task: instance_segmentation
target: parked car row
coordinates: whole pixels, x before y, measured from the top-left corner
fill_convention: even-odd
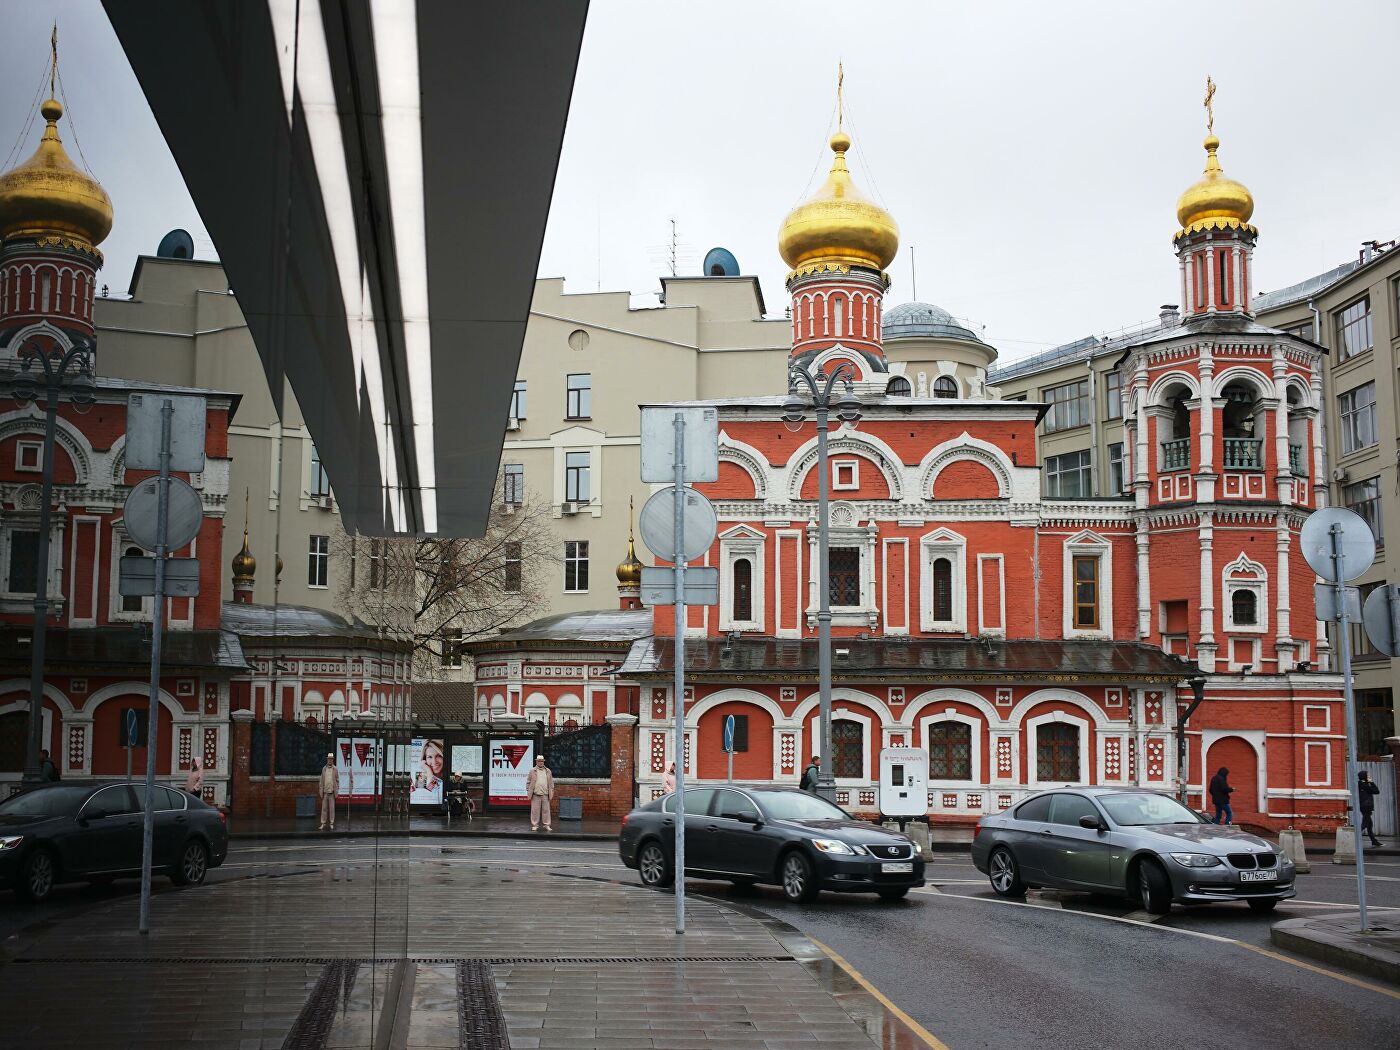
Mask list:
[[[141,783],[84,782],[47,784],[0,801],[0,888],[12,888],[25,900],[36,902],[47,899],[56,883],[74,881],[103,882],[140,873],[143,842],[143,817],[147,788]],[[228,853],[228,836],[223,812],[186,793],[163,785],[154,786],[153,872],[168,875],[177,886],[202,884],[209,868],[221,865]]]

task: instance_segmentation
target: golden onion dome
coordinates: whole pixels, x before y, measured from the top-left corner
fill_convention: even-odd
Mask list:
[[[253,584],[256,568],[256,560],[250,551],[248,531],[245,527],[242,549],[232,558],[233,583],[238,584]]]
[[[96,247],[110,232],[113,219],[112,204],[107,194],[96,180],[76,167],[64,149],[56,125],[65,110],[57,100],[50,98],[42,104],[40,111],[47,123],[38,147],[28,160],[0,176],[0,241],[17,238],[56,239],[61,243],[97,255]]]
[[[640,587],[642,570],[642,564],[636,556],[633,536],[629,533],[629,538],[626,558],[617,566],[616,573],[619,588],[630,588],[635,589]]]
[[[831,266],[839,268],[859,267],[884,271],[898,251],[898,227],[890,214],[863,196],[855,187],[846,163],[846,154],[851,144],[850,137],[840,130],[829,141],[835,156],[826,180],[816,193],[789,213],[779,231],[779,250],[784,261],[795,271]]]
[[[1178,202],[1177,215],[1183,232],[1188,233],[1212,227],[1221,229],[1247,227],[1255,205],[1250,191],[1241,183],[1225,176],[1216,155],[1221,141],[1213,134],[1209,134],[1204,141],[1207,159],[1202,178],[1183,193]]]

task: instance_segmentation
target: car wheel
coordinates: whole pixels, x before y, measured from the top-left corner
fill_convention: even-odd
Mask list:
[[[671,864],[661,846],[655,842],[648,842],[641,847],[638,856],[638,867],[640,878],[644,885],[653,888],[664,888],[672,884],[673,876]]]
[[[191,839],[184,846],[177,865],[171,874],[171,880],[176,886],[199,885],[204,881],[208,867],[208,850],[199,839]]]
[[[1019,866],[1014,857],[1008,849],[1002,847],[995,850],[989,858],[989,876],[992,887],[1000,897],[1020,897],[1025,895],[1026,885],[1021,880]]]
[[[54,856],[48,849],[39,848],[32,851],[26,859],[21,870],[21,877],[17,887],[19,895],[25,900],[31,903],[41,903],[49,897],[57,878],[57,868]]]
[[[1167,914],[1171,907],[1171,894],[1169,880],[1157,861],[1145,860],[1139,863],[1137,874],[1137,895],[1143,909],[1151,914],[1160,915]]]
[[[793,903],[808,903],[816,899],[820,891],[811,861],[800,850],[793,850],[784,857],[781,867],[781,880],[784,896]]]
[[[1277,899],[1251,899],[1247,901],[1251,910],[1260,913],[1268,913],[1273,911],[1279,902]]]
[[[891,902],[900,900],[906,897],[909,891],[909,887],[891,887],[893,888],[879,889],[878,895],[882,901],[886,901]]]

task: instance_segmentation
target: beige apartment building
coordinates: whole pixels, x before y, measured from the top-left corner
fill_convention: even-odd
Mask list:
[[[1376,562],[1357,582],[1364,595],[1383,582],[1400,583],[1400,558],[1385,549],[1385,536],[1400,542],[1400,342],[1400,249],[1374,243],[1364,244],[1356,259],[1292,286],[1257,295],[1250,304],[1258,322],[1319,342],[1329,351],[1324,361],[1323,420],[1329,504],[1351,508],[1368,521],[1378,542]],[[1045,498],[1132,497],[1124,492],[1122,396],[1115,368],[1128,338],[1154,325],[1109,337],[1091,336],[993,371],[989,378],[1003,397],[1045,401],[1051,406],[1038,432]],[[1400,695],[1400,660],[1387,659],[1370,645],[1362,631],[1353,631],[1352,648],[1363,754],[1381,754],[1383,737],[1394,734],[1396,697]],[[1160,326],[1176,325],[1176,306],[1163,306]]]

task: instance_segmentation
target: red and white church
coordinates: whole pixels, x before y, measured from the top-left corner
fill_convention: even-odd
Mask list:
[[[898,241],[894,220],[856,190],[844,160],[851,140],[839,131],[826,184],[788,216],[779,235],[792,301],[792,362],[815,372],[850,363],[863,416],[833,431],[830,443],[830,601],[833,612],[833,758],[840,805],[873,814],[879,749],[897,744],[925,748],[930,760],[929,819],[968,823],[1050,783],[1138,784],[1174,790],[1178,783],[1177,720],[1193,696],[1187,680],[1204,674],[1204,701],[1188,722],[1184,776],[1193,804],[1201,805],[1203,772],[1230,767],[1237,823],[1322,830],[1339,824],[1345,804],[1344,711],[1326,635],[1314,616],[1311,573],[1299,552],[1299,527],[1324,494],[1319,419],[1321,346],[1254,322],[1248,309],[1255,230],[1249,190],[1222,174],[1212,134],[1203,177],[1181,196],[1174,243],[1181,267],[1181,310],[1165,313],[1160,327],[1124,341],[1118,369],[1127,429],[1124,496],[1044,501],[1035,435],[1046,405],[987,397],[980,382],[957,387],[966,397],[922,397],[884,350],[882,306]],[[720,568],[720,605],[688,610],[685,771],[702,782],[726,777],[721,728],[731,713],[740,725],[735,778],[795,783],[817,744],[817,454],[814,428],[783,423],[784,390],[770,396],[709,401],[720,415],[720,480],[696,486],[717,505],[720,533],[702,563]],[[477,645],[479,711],[520,716],[530,695],[547,711],[550,686],[594,680],[607,713],[636,713],[640,797],[656,797],[673,750],[672,609],[658,608],[650,625],[636,613],[636,561],[619,566],[623,609],[542,621]]]

